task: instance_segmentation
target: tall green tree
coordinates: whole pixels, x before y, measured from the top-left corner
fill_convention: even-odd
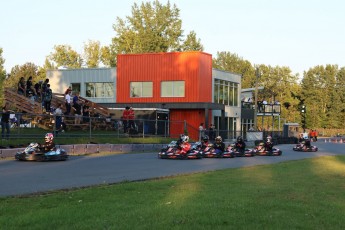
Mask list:
[[[27,80],[31,75],[33,77],[33,81],[34,83],[39,81],[40,80],[38,73],[38,69],[39,67],[32,63],[28,62],[21,66],[17,65],[12,68],[9,77],[7,77],[4,83],[5,87],[8,87],[17,89],[17,85],[21,77],[23,77]]]
[[[236,54],[224,51],[220,52],[217,52],[217,54],[215,58],[213,58],[213,68],[214,68],[235,73],[243,75],[242,76],[242,88],[250,88],[255,87],[256,78],[255,75],[255,69],[249,61],[244,59]]]
[[[99,41],[95,41],[89,40],[88,42],[84,44],[84,51],[83,55],[85,62],[86,66],[89,68],[94,68],[99,67],[99,66],[101,59],[101,46]]]
[[[4,83],[6,76],[6,71],[4,67],[5,59],[3,57],[3,50],[0,46],[0,86],[1,84],[0,89],[0,105],[4,104],[3,103],[4,96],[3,89]]]
[[[203,51],[204,49],[203,45],[201,44],[201,40],[197,38],[196,33],[193,31],[192,31],[187,35],[186,39],[181,46],[180,50],[183,51]]]
[[[342,100],[338,92],[344,90],[341,85],[344,83],[342,78],[337,79],[338,71],[338,65],[327,65],[325,66],[316,66],[312,68],[305,72],[301,83],[302,90],[301,95],[304,103],[307,107],[307,126],[311,128],[319,127],[336,128],[340,127],[341,107],[342,109],[341,100]]]
[[[107,65],[114,64],[114,61],[103,59],[107,58],[115,59],[117,54],[132,53],[166,52],[186,50],[202,50],[203,48],[201,42],[197,39],[194,31],[187,35],[187,39],[185,42],[183,39],[182,20],[180,18],[180,11],[175,4],[171,5],[169,0],[166,5],[161,4],[158,0],[154,0],[156,1],[143,3],[139,6],[136,2],[132,7],[132,15],[128,16],[124,19],[117,17],[116,22],[113,26],[116,35],[112,40],[112,44],[107,48],[102,48],[102,57],[103,63]]]
[[[80,54],[79,54],[74,50],[73,50],[71,46],[67,45],[56,45],[55,47],[54,45],[54,50],[48,57],[49,61],[51,61],[56,64],[54,65],[57,67],[77,68],[81,68],[83,64],[83,60]]]

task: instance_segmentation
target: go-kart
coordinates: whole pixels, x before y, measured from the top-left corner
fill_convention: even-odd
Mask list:
[[[260,145],[255,147],[253,151],[254,151],[255,155],[260,156],[278,156],[282,155],[282,151],[280,149],[276,148],[272,148],[272,150],[266,150],[264,146],[263,147],[263,143],[260,143]]]
[[[218,154],[214,148],[213,149],[213,144],[209,144],[205,149],[201,150],[200,151],[204,158],[233,158],[234,156],[233,152],[231,151],[218,152]]]
[[[40,145],[37,143],[30,143],[24,150],[15,154],[15,158],[16,160],[25,161],[64,161],[68,159],[68,155],[66,151],[64,149],[60,148],[54,148],[54,150],[44,153],[40,150]]]
[[[256,155],[253,150],[253,149],[246,148],[243,150],[241,150],[237,148],[232,144],[227,147],[226,152],[231,152],[234,157],[252,157]]]
[[[173,141],[170,143],[158,153],[158,158],[165,159],[200,159],[203,157],[199,149],[201,145],[201,143],[199,142],[191,143],[191,149],[186,153],[188,154],[180,154],[179,147],[177,141]]]
[[[298,144],[294,147],[293,148],[294,151],[309,152],[314,152],[318,151],[318,147],[310,145],[312,146],[308,147],[304,147],[304,144]]]

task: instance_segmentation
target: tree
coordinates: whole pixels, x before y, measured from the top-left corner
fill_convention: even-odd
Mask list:
[[[237,55],[238,54],[233,54],[229,52],[224,51],[222,52],[217,52],[217,54],[215,58],[213,58],[213,68],[214,68],[235,73],[243,75],[242,76],[242,88],[250,88],[255,87],[255,83],[256,79],[255,74],[255,70],[251,63],[249,61],[245,60]]]
[[[197,39],[196,34],[194,31],[191,31],[190,34],[188,34],[186,39],[182,45],[180,49],[182,51],[203,51],[204,49],[203,45],[201,43],[200,39]]]
[[[30,75],[31,76],[33,77],[33,82],[37,82],[37,81],[41,80],[38,76],[38,69],[39,67],[32,63],[30,63],[28,62],[21,66],[17,65],[11,69],[11,73],[10,73],[9,77],[7,77],[4,83],[5,87],[15,88],[16,89],[17,88],[17,84],[19,81],[21,77],[24,77],[26,79],[28,79]]]
[[[55,62],[56,66],[58,67],[77,68],[81,68],[82,64],[83,64],[83,60],[80,54],[79,54],[70,47],[72,46],[66,45],[57,45],[55,46],[54,47],[54,52],[51,53],[48,57],[49,60]]]
[[[86,42],[84,45],[84,52],[83,56],[85,61],[86,66],[89,68],[94,68],[99,67],[99,66],[101,59],[101,46],[99,41],[95,41],[89,40],[87,44]]]
[[[127,16],[125,20],[118,17],[116,23],[112,26],[117,35],[112,39],[112,43],[109,48],[103,50],[102,55],[106,54],[112,58],[117,54],[132,53],[168,52],[194,49],[192,50],[202,49],[201,41],[196,39],[195,32],[191,32],[187,37],[187,41],[183,44],[183,30],[181,29],[182,23],[180,16],[180,12],[176,5],[171,6],[169,0],[166,5],[161,4],[158,0],[152,2],[142,3],[139,7],[135,2],[132,8],[132,16]]]
[[[2,56],[3,50],[0,46],[0,85],[1,83],[0,90],[0,102],[1,106],[3,104],[3,100],[4,96],[3,89],[4,84],[3,84],[6,77],[6,72],[4,66],[5,60]]]

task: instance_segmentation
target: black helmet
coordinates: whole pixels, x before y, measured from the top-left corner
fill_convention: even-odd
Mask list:
[[[238,136],[237,139],[237,141],[243,141],[243,140],[242,136]]]
[[[208,141],[209,139],[208,135],[204,135],[203,137],[203,141]]]

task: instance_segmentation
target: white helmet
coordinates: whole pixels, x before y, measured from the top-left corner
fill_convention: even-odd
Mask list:
[[[181,139],[182,142],[188,142],[189,141],[189,137],[185,135],[185,137],[184,135]]]
[[[45,137],[45,141],[48,142],[53,141],[54,135],[51,133],[46,133]]]

